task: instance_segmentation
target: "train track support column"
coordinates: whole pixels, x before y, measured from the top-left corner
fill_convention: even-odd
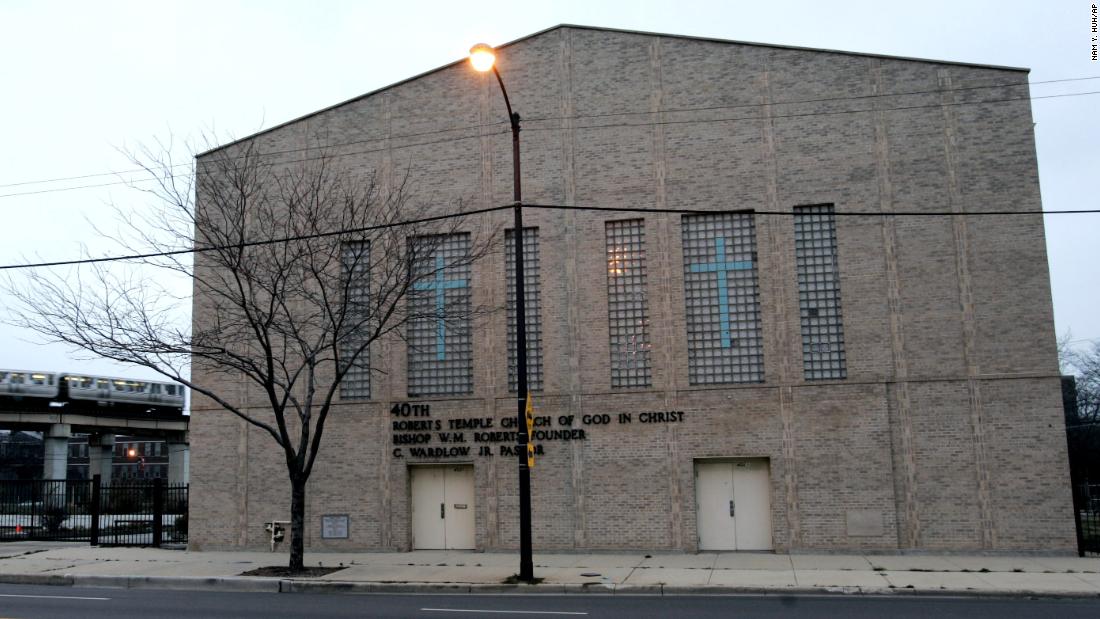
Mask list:
[[[173,485],[189,484],[189,433],[182,432],[177,435],[171,436],[166,441],[168,453],[168,484]]]
[[[89,437],[88,447],[89,471],[90,476],[99,476],[103,485],[110,485],[112,473],[115,438],[115,434],[95,434]]]
[[[72,434],[70,424],[53,424],[45,434],[43,442],[44,446],[43,480],[66,480],[67,474],[69,440]]]

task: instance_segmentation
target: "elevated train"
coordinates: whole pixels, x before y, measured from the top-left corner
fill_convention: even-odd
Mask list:
[[[186,398],[184,386],[175,383],[97,376],[75,373],[0,369],[0,410],[18,410],[47,411],[63,408],[67,411],[82,411],[105,414],[114,413],[137,414],[145,413],[182,414]]]

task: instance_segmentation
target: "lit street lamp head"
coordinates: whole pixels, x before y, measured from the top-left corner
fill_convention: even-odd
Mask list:
[[[495,54],[493,48],[483,42],[475,45],[471,48],[469,58],[474,69],[480,72],[486,72],[492,69],[495,59]]]

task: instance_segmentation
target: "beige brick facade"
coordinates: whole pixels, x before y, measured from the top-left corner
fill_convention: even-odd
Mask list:
[[[522,114],[524,200],[531,203],[608,207],[780,211],[806,204],[835,205],[847,379],[804,381],[792,218],[760,214],[755,216],[765,380],[760,384],[689,385],[681,215],[527,209],[524,224],[539,227],[545,391],[536,395],[537,415],[550,417],[552,430],[567,416],[586,439],[546,442],[532,475],[535,550],[610,549],[697,550],[694,466],[701,459],[766,457],[770,464],[772,535],[776,550],[1072,551],[1075,543],[1042,216],[846,217],[845,213],[1039,212],[1041,207],[1027,86],[989,88],[996,84],[1027,84],[1025,71],[562,26],[500,48],[499,65],[516,110]],[[410,549],[409,465],[420,462],[466,462],[475,465],[477,549],[518,547],[516,460],[464,433],[471,456],[438,460],[396,457],[390,407],[401,402],[429,404],[432,420],[515,417],[515,399],[507,391],[505,312],[497,312],[474,329],[474,394],[450,399],[409,399],[404,344],[395,338],[372,350],[372,360],[386,371],[372,378],[372,400],[342,402],[329,419],[321,457],[309,484],[306,544],[311,550]],[[353,166],[376,170],[391,183],[407,170],[416,198],[444,210],[511,203],[511,152],[498,85],[460,62],[287,124],[258,136],[265,149],[297,149],[320,137]],[[288,518],[289,490],[281,454],[268,436],[197,398],[192,410],[191,545],[204,549],[264,546],[263,521]],[[651,388],[611,388],[605,221],[644,217],[652,373]],[[504,257],[496,254],[473,266],[473,302],[500,307],[505,295]],[[322,514],[348,514],[349,539],[321,540]],[[683,411],[678,423],[640,423],[640,412]],[[470,226],[510,226],[510,212],[470,221]],[[605,412],[612,424],[584,424],[583,416]],[[495,455],[476,455],[483,444]]]

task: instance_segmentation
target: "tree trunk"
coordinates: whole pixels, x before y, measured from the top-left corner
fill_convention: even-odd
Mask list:
[[[291,482],[292,488],[291,520],[290,531],[291,536],[289,570],[294,571],[304,571],[304,513],[305,507],[306,481],[292,478]]]

